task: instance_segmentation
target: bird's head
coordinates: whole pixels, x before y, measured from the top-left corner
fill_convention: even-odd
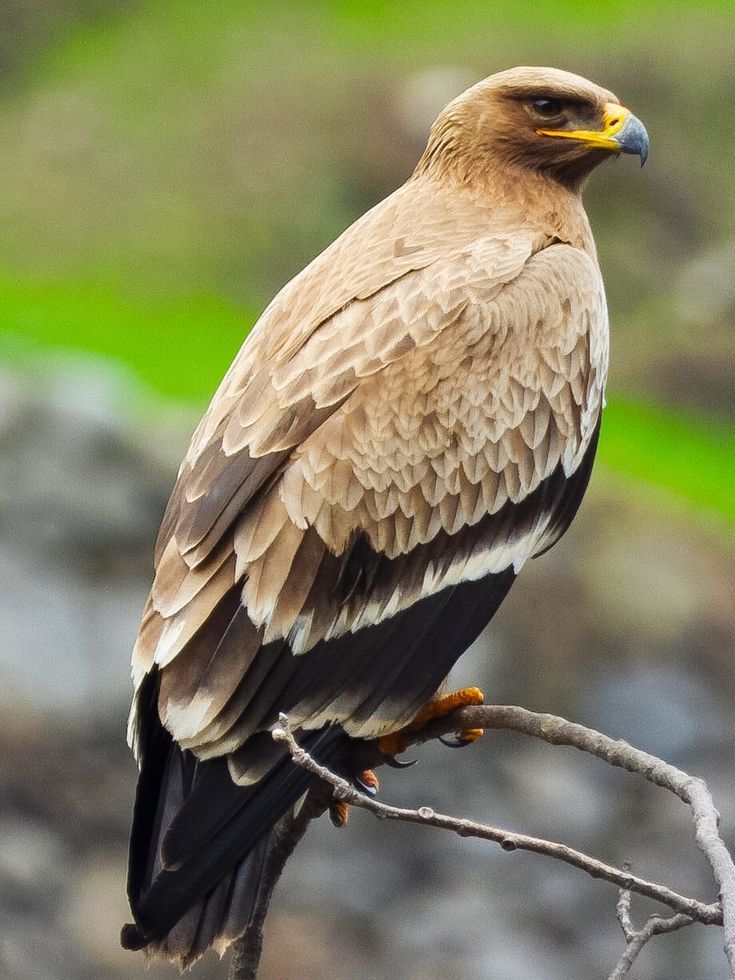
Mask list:
[[[636,154],[644,164],[648,151],[648,137],[643,124],[608,91],[578,75],[552,68],[520,67],[498,73],[471,87],[447,106],[435,121],[419,170],[444,170],[469,182],[477,178],[490,167],[504,166],[546,173],[569,187],[577,188],[591,170],[605,159],[623,153]]]

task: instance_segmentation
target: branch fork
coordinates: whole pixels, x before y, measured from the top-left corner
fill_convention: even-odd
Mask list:
[[[554,715],[536,713],[517,706],[468,706],[430,723],[411,737],[412,745],[455,731],[476,728],[511,730],[556,745],[568,745],[593,755],[612,766],[622,768],[672,792],[691,808],[696,843],[709,862],[720,893],[720,902],[705,903],[632,873],[629,866],[616,867],[561,843],[439,813],[427,805],[412,809],[392,806],[358,791],[350,782],[319,764],[294,738],[287,715],[281,714],[271,737],[287,746],[294,763],[312,774],[316,779],[297,812],[284,819],[275,833],[256,913],[244,936],[235,945],[229,980],[255,980],[265,921],[273,892],[286,861],[310,824],[334,799],[364,809],[381,819],[414,823],[494,842],[507,852],[526,850],[558,860],[618,887],[617,916],[627,945],[608,980],[625,978],[635,960],[652,936],[672,932],[696,923],[722,927],[730,980],[735,980],[735,864],[719,833],[719,815],[704,781],[626,743]],[[634,893],[656,900],[673,912],[670,916],[653,915],[638,929],[631,918],[631,900]],[[365,765],[374,768],[386,761],[376,748],[367,746]]]

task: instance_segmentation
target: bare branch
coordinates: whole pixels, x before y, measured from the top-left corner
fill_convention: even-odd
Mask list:
[[[306,832],[311,821],[323,813],[328,803],[324,798],[324,792],[308,792],[298,811],[287,815],[273,831],[255,909],[250,922],[242,936],[233,945],[228,980],[256,980],[262,950],[264,926],[274,891],[289,857]]]
[[[517,706],[476,706],[462,709],[452,717],[433,724],[420,733],[422,741],[443,732],[478,727],[512,730],[536,737],[555,745],[571,746],[594,755],[609,764],[637,774],[675,794],[691,808],[694,821],[696,843],[711,865],[719,890],[722,907],[724,934],[724,948],[730,967],[730,977],[735,980],[735,864],[719,833],[719,816],[707,786],[702,779],[690,775],[654,756],[633,747],[623,740],[615,740],[598,732],[550,714],[539,714]]]
[[[683,912],[705,924],[722,925],[722,913],[718,904],[708,905],[598,860],[564,844],[482,824],[471,820],[436,813],[431,807],[423,806],[415,810],[392,806],[378,801],[359,792],[348,782],[321,765],[299,746],[289,729],[287,716],[280,715],[279,726],[272,733],[274,739],[287,744],[294,762],[333,787],[336,797],[351,805],[367,810],[380,818],[420,824],[454,832],[461,836],[479,838],[497,843],[506,851],[525,850],[545,855],[562,861],[584,871],[593,877],[603,879],[624,888],[657,900],[678,912]]]
[[[418,744],[449,732],[477,728],[513,730],[558,745],[566,745],[594,755],[606,763],[640,775],[675,794],[691,808],[698,845],[708,859],[720,888],[721,903],[707,904],[631,873],[629,866],[620,869],[560,843],[437,813],[426,805],[414,810],[387,805],[359,792],[351,783],[324,768],[298,745],[289,728],[287,716],[282,715],[272,737],[287,744],[294,762],[318,778],[296,815],[284,818],[273,837],[255,916],[243,937],[235,945],[229,980],[254,980],[262,948],[263,928],[274,889],[287,859],[313,819],[325,810],[333,799],[367,810],[380,818],[417,823],[496,842],[506,851],[525,850],[556,858],[597,878],[611,882],[621,889],[616,909],[627,945],[609,980],[625,978],[638,955],[654,935],[671,932],[696,922],[724,926],[725,949],[730,965],[730,980],[735,980],[735,866],[718,831],[719,817],[705,783],[649,754],[600,733],[554,715],[534,713],[516,706],[473,706],[434,721],[409,737],[408,744]],[[630,910],[632,892],[660,901],[676,913],[668,918],[652,915],[639,930],[633,923]],[[375,742],[363,744],[359,762],[367,768],[386,763]]]
[[[632,892],[627,889],[620,889],[616,909],[617,918],[626,939],[630,940],[636,931],[631,916],[631,908]],[[629,872],[632,868],[627,862],[623,866],[624,870]]]
[[[628,975],[629,971],[635,960],[648,941],[655,935],[672,932],[693,924],[697,920],[683,913],[679,913],[671,917],[665,918],[655,915],[650,917],[642,928],[637,930],[633,924],[630,912],[630,906],[632,893],[628,890],[621,889],[617,905],[617,916],[626,939],[626,947],[608,980],[621,980]]]

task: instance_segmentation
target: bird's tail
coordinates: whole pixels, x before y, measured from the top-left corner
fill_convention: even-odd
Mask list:
[[[147,954],[166,958],[184,969],[211,947],[221,954],[247,928],[258,898],[271,830],[306,791],[311,776],[284,756],[258,782],[246,787],[233,783],[224,758],[201,761],[173,741],[158,719],[157,705],[158,679],[151,673],[139,690],[137,748],[141,767],[134,811],[129,858],[128,893],[135,923],[124,926],[120,941],[125,948],[145,950]],[[301,743],[325,764],[340,770],[349,754],[349,739],[339,728],[328,728],[307,734]]]
[[[144,951],[146,956],[166,959],[183,970],[192,964],[211,947],[222,956],[230,945],[245,931],[255,909],[268,849],[269,838],[266,834],[250,851],[206,896],[191,906],[172,928],[156,939],[159,930],[147,935],[138,922],[123,926],[120,943],[127,949]]]

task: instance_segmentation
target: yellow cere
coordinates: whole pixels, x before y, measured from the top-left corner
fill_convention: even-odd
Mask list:
[[[618,134],[631,114],[629,110],[615,103],[606,103],[604,107],[603,120],[603,127],[600,131],[586,130],[551,130],[541,129],[537,130],[537,134],[555,137],[571,138],[582,141],[589,146],[621,152],[621,145],[612,138]]]

